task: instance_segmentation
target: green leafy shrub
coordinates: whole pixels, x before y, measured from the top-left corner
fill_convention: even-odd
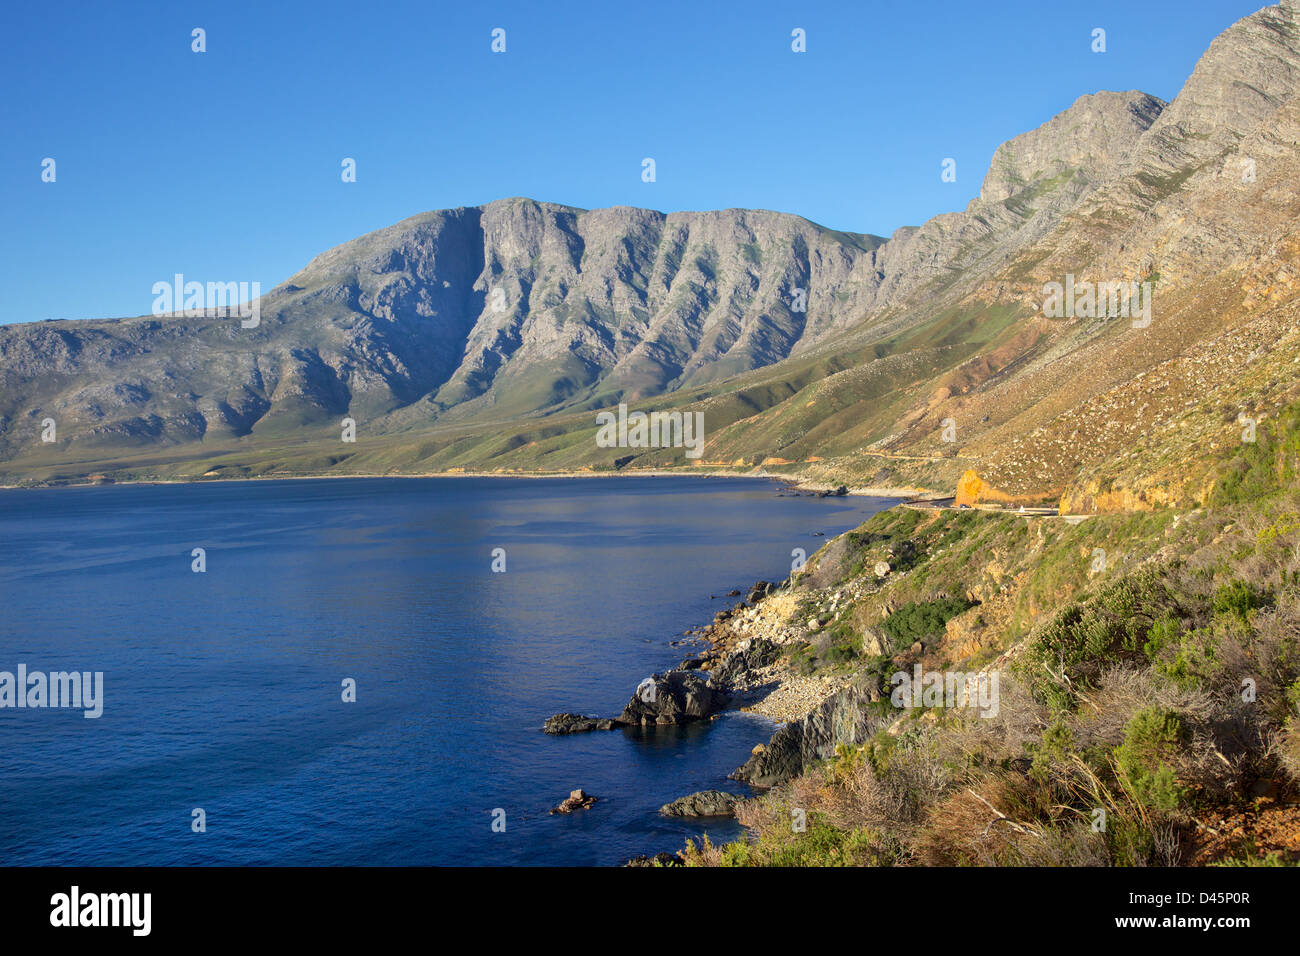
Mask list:
[[[1217,588],[1212,599],[1212,611],[1217,616],[1230,616],[1244,622],[1249,620],[1250,611],[1268,604],[1267,593],[1259,591],[1247,582],[1239,579],[1235,579]]]
[[[846,641],[831,645],[821,656],[822,660],[828,663],[843,663],[853,660],[860,655],[855,641]]]
[[[1065,762],[1066,756],[1076,748],[1073,734],[1063,720],[1058,717],[1043,733],[1040,742],[1030,745],[1032,760],[1029,772],[1031,778],[1039,783],[1047,783],[1052,779],[1055,767]]]
[[[1148,707],[1135,714],[1126,727],[1124,741],[1114,752],[1117,768],[1130,787],[1134,798],[1143,805],[1156,810],[1173,811],[1182,803],[1185,794],[1169,761],[1177,753],[1185,734],[1180,717],[1174,712],[1162,707]]]
[[[1255,442],[1241,442],[1233,457],[1221,468],[1214,488],[1213,503],[1218,506],[1257,503],[1277,493],[1294,487],[1300,474],[1300,403],[1292,403],[1272,422],[1265,422],[1258,428]]]
[[[1106,664],[1139,656],[1157,621],[1185,616],[1177,596],[1169,587],[1160,568],[1144,566],[1132,574],[1106,584],[1080,601],[1067,605],[1046,624],[1013,667],[1037,697],[1057,709],[1071,709],[1074,704],[1073,684],[1091,679]]]
[[[948,620],[973,606],[973,602],[962,598],[949,596],[933,601],[908,603],[888,616],[881,624],[881,628],[891,639],[896,649],[904,649],[917,641],[926,642],[942,634]]]
[[[1245,853],[1238,857],[1214,861],[1208,864],[1215,867],[1247,867],[1251,868],[1258,867],[1270,868],[1300,865],[1295,863],[1288,863],[1280,851],[1273,851],[1265,855]]]
[[[683,856],[687,865],[713,864],[728,867],[812,867],[878,865],[881,861],[871,832],[859,828],[843,829],[831,825],[821,813],[807,813],[805,831],[794,831],[787,811],[784,823],[775,821],[761,829],[755,840],[742,839],[715,847],[705,835],[699,846],[688,839]]]

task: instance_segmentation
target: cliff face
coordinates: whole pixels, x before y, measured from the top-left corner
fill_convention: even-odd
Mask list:
[[[1136,91],[1123,92],[1104,92],[1080,97],[1071,107],[1037,129],[1023,134],[1001,145],[995,152],[979,198],[986,204],[1003,202],[1028,190],[1041,191],[1061,178],[1078,178],[1095,184],[1108,178],[1120,163],[1128,159],[1146,131],[1160,118],[1167,104],[1158,98]]]
[[[879,709],[870,705],[881,696],[864,687],[852,685],[832,695],[801,720],[789,722],[777,731],[766,746],[757,749],[745,764],[733,773],[733,777],[755,787],[770,787],[796,776],[804,770],[835,755],[836,747],[861,743],[889,723],[893,715],[881,716]]]

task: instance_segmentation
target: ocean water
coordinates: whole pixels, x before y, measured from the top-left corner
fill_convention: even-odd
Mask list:
[[[687,478],[578,479],[312,479],[308,480],[1,491],[0,508],[0,671],[103,671],[103,714],[94,720],[73,709],[0,708],[0,863],[83,865],[611,865],[639,854],[678,849],[693,834],[728,840],[739,832],[734,822],[681,822],[658,817],[660,804],[711,787],[747,792],[726,777],[774,727],[769,721],[737,712],[688,728],[550,737],[539,728],[556,711],[616,716],[642,678],[675,665],[690,649],[669,644],[728,604],[727,590],[787,575],[795,547],[808,551],[894,502],[885,499],[780,497],[770,481]],[[553,817],[547,811],[578,786],[600,798],[588,811]],[[205,549],[206,571],[193,572],[193,548]],[[356,702],[342,701],[345,679],[356,681]],[[505,549],[505,573],[491,570],[496,548]],[[207,832],[193,832],[194,809],[204,810]]]

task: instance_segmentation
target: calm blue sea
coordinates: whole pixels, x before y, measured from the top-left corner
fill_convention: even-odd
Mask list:
[[[781,497],[769,481],[689,478],[551,479],[319,479],[315,480],[2,491],[0,497],[0,669],[103,671],[104,715],[88,720],[77,710],[0,709],[0,863],[89,865],[182,864],[617,864],[636,854],[678,849],[694,833],[730,839],[736,824],[674,822],[657,816],[659,805],[700,788],[744,789],[724,779],[773,728],[764,719],[733,712],[707,725],[649,733],[620,731],[556,738],[540,733],[542,721],[556,711],[616,716],[641,678],[674,665],[690,650],[669,645],[729,602],[726,591],[788,574],[794,547],[812,553],[824,540],[894,502],[882,499]],[[600,798],[592,809],[562,818],[547,811],[577,786]],[[192,548],[206,549],[206,572],[192,572]],[[345,678],[356,680],[356,703],[341,701]],[[205,810],[207,831],[192,832],[193,809]],[[495,548],[505,549],[506,573],[491,571]],[[497,808],[506,812],[504,833],[491,828]]]

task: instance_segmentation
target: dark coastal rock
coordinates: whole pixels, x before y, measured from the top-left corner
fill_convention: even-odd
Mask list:
[[[654,675],[641,683],[618,719],[619,723],[634,725],[674,725],[708,717],[725,707],[728,698],[726,694],[712,687],[706,679],[694,671],[677,670]]]
[[[749,603],[756,603],[776,589],[777,585],[771,582],[763,581],[757,581],[749,590],[749,594],[747,599]]]
[[[801,721],[789,723],[779,729],[763,749],[756,748],[753,756],[730,776],[756,787],[770,787],[794,777],[818,761],[831,758],[840,744],[859,745],[895,718],[896,713],[882,713],[879,705],[873,706],[873,696],[880,696],[871,681],[865,679],[846,687],[830,697]]]
[[[587,809],[596,802],[597,798],[588,794],[583,789],[575,789],[570,793],[569,797],[551,810],[550,814],[567,814],[582,809]]]
[[[742,798],[735,794],[717,790],[707,790],[685,796],[661,807],[659,812],[666,816],[689,817],[729,817],[734,816],[736,806]]]
[[[619,718],[599,718],[569,713],[556,714],[545,721],[543,729],[547,734],[560,735],[614,729],[625,726],[674,725],[710,717],[725,706],[729,698],[723,690],[714,687],[708,678],[692,670],[701,666],[705,659],[684,661],[682,669],[654,675],[641,682]]]
[[[780,648],[772,641],[762,638],[742,639],[712,670],[712,679],[716,685],[726,687],[738,683],[748,672],[772,665],[781,657]]]
[[[549,718],[544,722],[543,731],[549,734],[559,735],[589,732],[599,730],[612,730],[618,726],[617,721],[609,718],[598,718],[568,713],[560,713]]]

